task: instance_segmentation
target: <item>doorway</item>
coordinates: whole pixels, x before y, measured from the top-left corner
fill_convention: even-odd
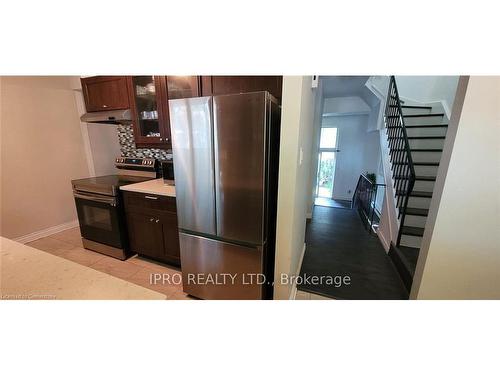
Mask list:
[[[315,205],[334,207],[339,205],[344,206],[346,202],[337,202],[333,200],[333,192],[335,180],[335,173],[337,162],[338,145],[339,133],[337,127],[321,127],[317,171],[317,179],[315,199]]]

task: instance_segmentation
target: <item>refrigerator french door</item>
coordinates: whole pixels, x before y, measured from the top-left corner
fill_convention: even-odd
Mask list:
[[[269,242],[269,230],[275,228],[268,223],[274,220],[275,199],[277,183],[277,151],[272,151],[279,143],[276,136],[279,132],[279,109],[275,99],[267,91],[243,94],[173,100],[169,101],[175,175],[181,258],[184,292],[200,298],[215,299],[260,299],[265,297],[266,289],[263,276],[270,277],[270,247],[274,246],[274,233],[271,232],[272,246]]]

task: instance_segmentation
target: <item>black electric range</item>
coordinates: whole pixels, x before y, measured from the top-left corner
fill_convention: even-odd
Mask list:
[[[120,186],[151,180],[159,177],[159,170],[157,160],[150,158],[124,158],[120,157],[115,159],[115,164],[118,174],[72,180],[73,191],[84,248],[91,250],[123,260],[127,259],[131,255],[129,245],[122,196],[119,190]]]

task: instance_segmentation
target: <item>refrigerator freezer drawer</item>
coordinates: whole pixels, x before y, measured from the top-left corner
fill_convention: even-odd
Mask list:
[[[180,233],[180,244],[183,284],[184,292],[196,297],[204,299],[233,299],[250,300],[263,298],[262,276],[255,276],[262,273],[262,247],[246,247],[184,233]]]

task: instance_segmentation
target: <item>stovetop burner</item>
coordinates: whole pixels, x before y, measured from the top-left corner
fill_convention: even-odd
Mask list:
[[[156,160],[151,158],[123,158],[119,157],[114,161],[119,174],[101,176],[72,180],[73,190],[83,192],[99,194],[113,196],[117,196],[119,191],[119,187],[129,184],[141,182],[153,179],[158,177],[157,164]]]
[[[73,186],[73,190],[93,193],[116,196],[118,192],[119,187],[122,186],[154,179],[154,177],[131,176],[125,175],[107,175],[103,176],[93,177],[75,180],[72,181]]]

